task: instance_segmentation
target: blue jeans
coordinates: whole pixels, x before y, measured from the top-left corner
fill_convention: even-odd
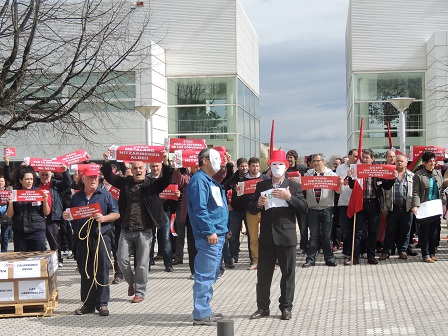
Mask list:
[[[161,227],[157,229],[157,236],[159,255],[161,252],[164,262],[164,266],[172,266],[173,256],[171,243],[170,236],[170,213],[166,211],[166,223]],[[153,238],[150,253],[150,260],[152,260],[154,255],[155,235],[156,229],[154,229]]]
[[[233,210],[229,212],[229,228],[232,234],[231,238],[229,240],[229,248],[230,256],[236,260],[238,260],[239,256],[240,242],[240,234],[242,222],[244,222],[247,228],[246,215],[246,210]],[[250,242],[250,238],[248,238],[248,242]],[[249,250],[250,252],[250,247]]]
[[[194,274],[193,296],[194,304],[193,315],[194,319],[199,320],[206,318],[212,315],[213,312],[209,303],[213,296],[213,291],[212,284],[214,284],[220,272],[221,261],[222,257],[222,250],[225,238],[225,236],[223,235],[218,237],[218,244],[209,244],[206,238],[195,238],[195,242],[197,253],[194,263],[195,275]]]
[[[422,255],[423,259],[435,255],[436,251],[435,251],[439,238],[438,234],[438,229],[441,222],[439,218],[434,221],[430,223],[420,224],[418,226],[418,237]]]
[[[7,252],[8,248],[9,241],[12,239],[12,228],[11,226],[1,225],[1,239],[2,237],[1,244],[1,252]]]
[[[308,208],[308,224],[310,232],[309,248],[307,252],[307,261],[315,262],[317,252],[319,248],[319,238],[321,238],[321,243],[324,254],[325,261],[333,260],[333,255],[331,237],[331,232],[333,220],[333,211],[332,207],[320,210]]]
[[[133,231],[122,229],[120,235],[118,246],[117,255],[119,266],[124,278],[129,285],[135,285],[134,293],[144,298],[145,297],[148,274],[149,262],[149,253],[153,236],[152,229],[148,229],[143,231]],[[136,261],[135,266],[135,275],[132,267],[130,263],[130,257],[133,253]]]
[[[410,231],[412,223],[412,217],[413,215],[411,211],[406,211],[406,206],[398,207],[394,205],[393,211],[389,211],[387,215],[387,226],[385,234],[383,253],[390,255],[395,243],[397,236],[397,248],[398,252],[406,252],[409,245],[409,241]]]

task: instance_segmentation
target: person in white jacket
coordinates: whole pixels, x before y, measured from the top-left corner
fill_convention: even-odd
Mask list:
[[[321,236],[321,243],[324,254],[325,265],[333,267],[337,265],[334,259],[333,249],[332,251],[331,233],[333,218],[334,196],[334,191],[330,189],[318,188],[306,190],[306,199],[308,206],[308,221],[310,232],[310,239],[309,248],[307,252],[306,263],[301,266],[304,268],[310,267],[315,265],[316,256],[319,246],[319,239]],[[337,176],[333,171],[325,166],[325,158],[323,154],[314,154],[312,158],[314,169],[309,169],[305,176]]]

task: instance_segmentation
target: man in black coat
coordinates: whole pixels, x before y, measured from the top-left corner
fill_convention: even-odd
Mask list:
[[[297,243],[296,226],[296,209],[306,214],[307,204],[303,196],[302,190],[300,185],[284,177],[289,164],[284,151],[278,150],[273,152],[268,164],[272,173],[272,180],[261,181],[257,185],[254,198],[249,205],[249,212],[253,214],[261,213],[259,244],[259,259],[257,271],[257,311],[252,314],[250,318],[255,319],[270,316],[270,289],[276,261],[277,259],[282,273],[280,284],[281,294],[279,301],[279,307],[282,313],[281,319],[286,320],[291,319],[291,312],[294,295],[295,285],[296,250]]]

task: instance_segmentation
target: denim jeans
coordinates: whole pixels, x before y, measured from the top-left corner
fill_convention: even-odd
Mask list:
[[[224,234],[222,236],[218,236],[218,244],[209,244],[206,238],[201,238],[195,239],[195,241],[197,252],[194,263],[195,273],[194,277],[193,294],[194,305],[193,314],[193,319],[200,320],[209,317],[213,312],[209,304],[213,296],[213,286],[220,272],[221,261],[222,257],[222,250],[225,238]]]
[[[162,254],[165,266],[171,266],[172,264],[173,256],[170,237],[170,216],[169,212],[166,212],[166,222],[161,228],[157,228],[157,232],[158,252]],[[155,234],[155,230],[154,230],[152,243],[150,253],[150,260],[152,260],[154,255],[154,250],[155,240],[154,238]]]
[[[333,255],[331,237],[331,233],[333,221],[333,211],[332,207],[320,210],[308,208],[308,224],[310,232],[309,248],[307,252],[307,260],[314,262],[316,258],[316,254],[319,248],[319,238],[321,238],[321,245],[324,253],[324,257],[325,261],[333,260]]]
[[[231,239],[230,237],[229,242],[230,256],[236,260],[238,260],[239,256],[240,242],[240,234],[242,222],[247,226],[246,215],[246,210],[233,210],[229,212],[229,228],[232,234]],[[248,239],[250,243],[250,238],[248,238]],[[250,252],[250,247],[249,250]]]
[[[379,222],[380,209],[379,202],[376,198],[372,200],[364,200],[363,208],[360,212],[356,213],[356,220],[354,254],[355,259],[359,258],[361,250],[361,239],[367,223],[367,253],[368,257],[374,257],[375,255],[377,236],[378,235],[377,230]]]
[[[385,234],[383,253],[390,255],[394,247],[395,242],[397,242],[397,248],[398,252],[406,252],[409,245],[409,238],[413,215],[411,211],[406,211],[406,207],[398,207],[394,205],[393,211],[389,211],[387,215],[387,226]]]
[[[143,231],[131,231],[126,229],[122,229],[119,240],[117,254],[119,266],[124,278],[129,285],[135,284],[135,288],[134,293],[144,298],[145,297],[148,274],[149,262],[149,253],[153,236],[152,229],[148,229]],[[130,263],[130,257],[133,253],[136,260],[135,265],[135,275],[132,266]]]
[[[7,252],[8,248],[9,241],[12,239],[12,228],[11,226],[1,225],[1,239],[2,237],[1,244],[1,252]]]
[[[435,250],[439,239],[438,232],[438,228],[441,222],[439,218],[434,221],[430,223],[420,224],[418,226],[418,235],[420,247],[421,248],[422,258],[426,258],[435,255]]]

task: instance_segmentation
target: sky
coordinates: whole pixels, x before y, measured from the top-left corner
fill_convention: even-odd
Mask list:
[[[239,0],[259,37],[260,53],[260,89],[261,141],[265,143],[269,141],[272,120],[275,119],[275,146],[285,150],[296,149],[300,156],[316,153],[323,153],[328,158],[332,155],[344,156],[347,150],[346,137],[347,130],[346,107],[345,32],[349,0]]]

